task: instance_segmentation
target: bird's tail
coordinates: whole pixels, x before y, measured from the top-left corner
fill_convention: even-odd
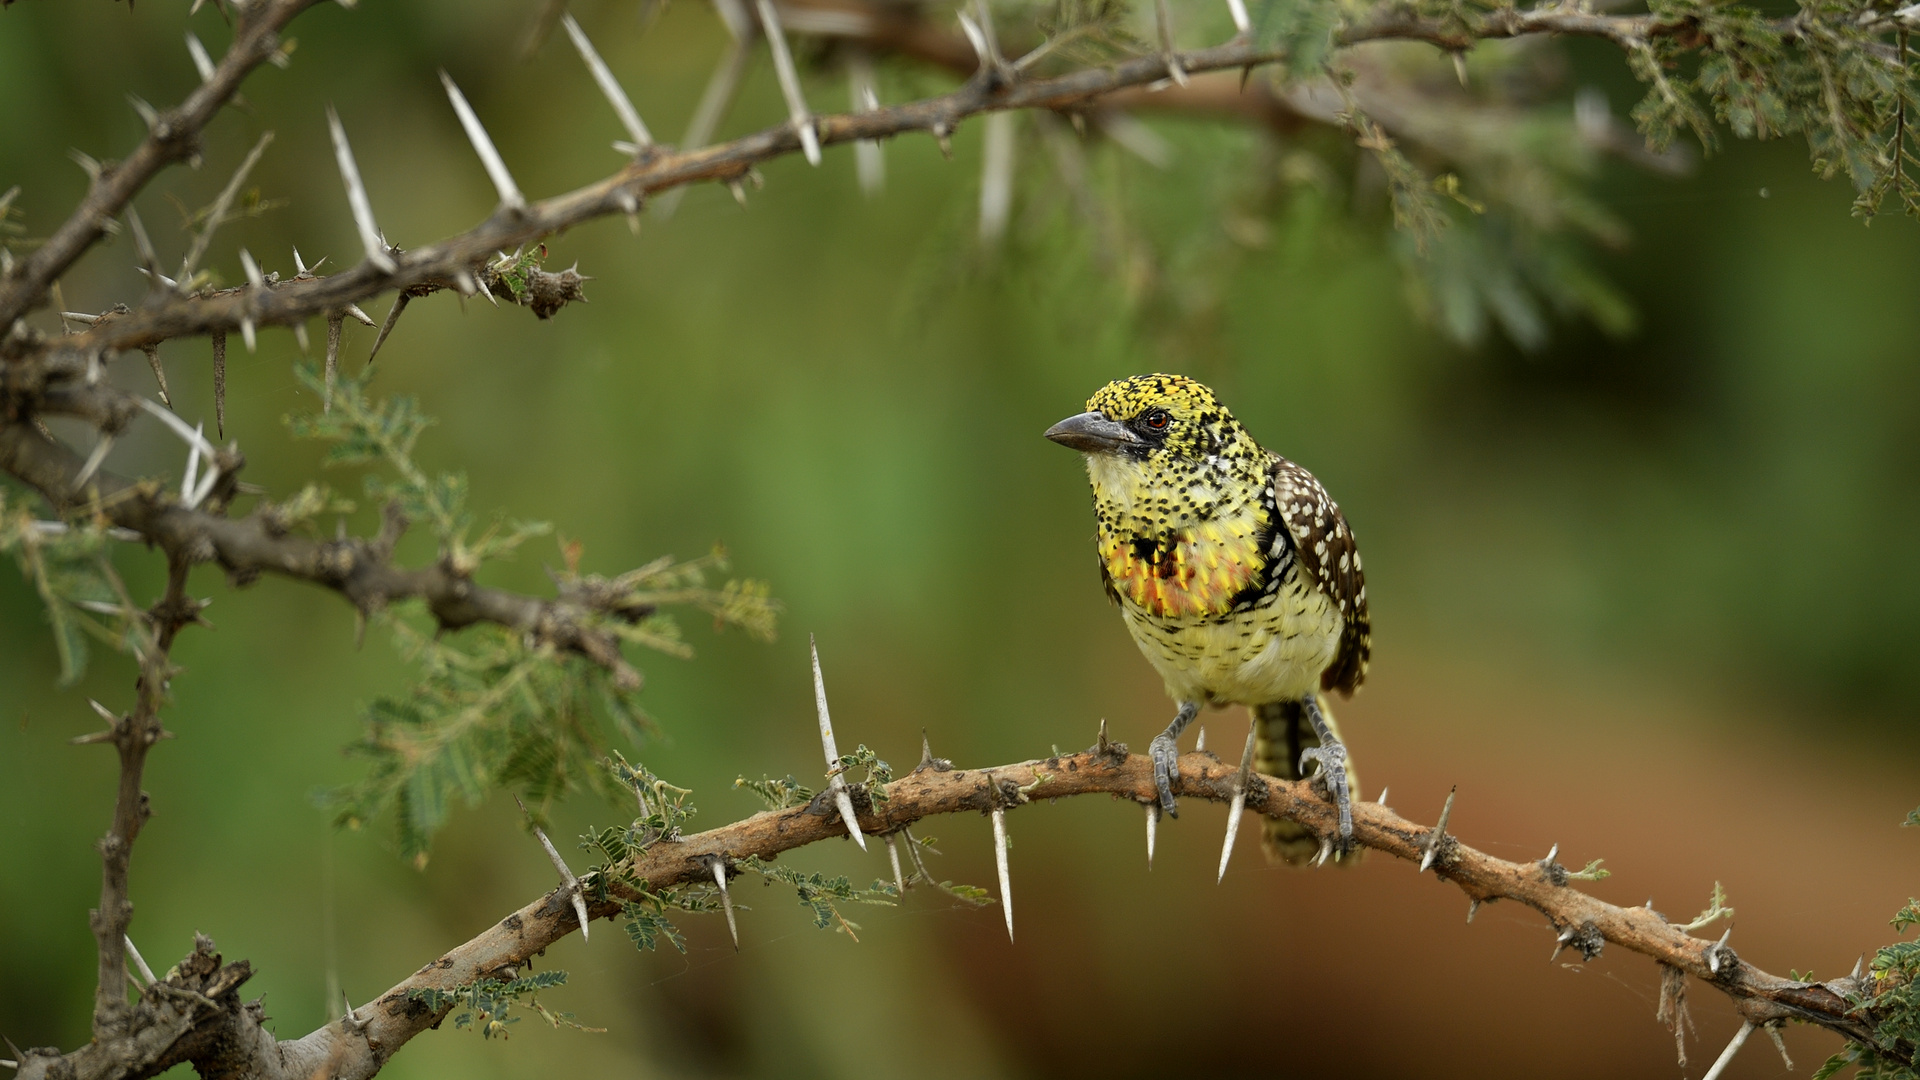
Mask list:
[[[1319,745],[1319,740],[1307,718],[1302,702],[1296,700],[1270,703],[1251,707],[1256,733],[1256,769],[1265,774],[1292,780],[1301,779],[1301,752]],[[1293,821],[1268,818],[1263,821],[1262,847],[1269,861],[1298,866],[1307,864],[1319,853],[1320,841],[1309,829]],[[1338,737],[1338,727],[1326,696],[1319,694],[1318,705],[1322,716]],[[1349,754],[1348,761],[1348,779],[1351,798],[1359,802],[1361,789]],[[1356,850],[1341,859],[1342,865],[1358,862]]]

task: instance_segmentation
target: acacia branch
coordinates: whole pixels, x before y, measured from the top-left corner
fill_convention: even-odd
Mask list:
[[[425,293],[467,281],[498,251],[514,249],[599,217],[634,212],[647,197],[700,181],[736,181],[759,164],[800,151],[803,143],[790,122],[727,142],[688,150],[651,145],[618,172],[574,191],[522,206],[504,206],[467,232],[407,251],[388,250],[391,271],[368,259],[340,273],[281,282],[271,289],[238,289],[161,299],[78,334],[34,342],[11,366],[36,368],[36,377],[14,376],[14,383],[40,384],[50,377],[73,377],[102,355],[190,335],[232,332],[250,320],[255,326],[291,326],[390,291]],[[1109,104],[1116,94],[1138,93],[1168,78],[1170,59],[1187,73],[1236,72],[1285,60],[1285,49],[1240,38],[1216,47],[1127,59],[1047,78],[1021,78],[983,69],[951,93],[860,112],[814,116],[813,124],[821,144],[839,144],[926,131],[943,138],[967,118],[993,111],[1028,109],[1070,111]],[[1389,10],[1357,22],[1335,34],[1342,47],[1378,41],[1420,41],[1454,51],[1479,41],[1537,36],[1595,36],[1628,48],[1643,47],[1648,38],[1684,32],[1686,24],[1649,15],[1600,14],[1558,7],[1488,11],[1470,26]],[[1798,23],[1790,18],[1774,26],[1785,38],[1798,36]],[[1213,95],[1191,92],[1197,101],[1214,101]]]
[[[321,0],[251,0],[233,4],[235,37],[214,71],[179,106],[157,113],[150,122],[148,135],[125,161],[101,165],[86,196],[58,229],[8,276],[0,279],[0,328],[10,327],[16,319],[45,301],[51,285],[107,232],[111,223],[155,175],[169,165],[197,155],[201,132],[233,97],[246,77],[280,48],[279,31],[296,16]]]
[[[620,686],[637,689],[641,677],[622,656],[619,637],[592,622],[599,615],[633,621],[652,613],[588,582],[566,585],[557,598],[541,598],[480,585],[447,557],[418,568],[394,565],[391,557],[407,523],[390,505],[378,536],[321,541],[291,534],[269,504],[238,520],[223,515],[237,491],[237,473],[244,460],[232,450],[218,452],[219,479],[201,509],[189,508],[155,481],[133,481],[100,472],[81,482],[85,464],[74,452],[26,424],[0,419],[0,468],[37,489],[61,514],[96,514],[112,524],[135,532],[188,566],[215,561],[237,585],[249,584],[265,572],[334,589],[367,616],[398,600],[420,599],[444,630],[488,622],[526,632],[559,651],[582,654],[611,672]],[[108,418],[116,431],[133,415],[132,399],[106,386],[60,391],[49,400],[75,413]]]
[[[1473,904],[1509,899],[1541,912],[1565,945],[1593,958],[1608,942],[1650,957],[1667,969],[1693,976],[1729,996],[1743,1019],[1760,1026],[1792,1019],[1817,1024],[1902,1062],[1909,1056],[1878,1044],[1870,1021],[1847,998],[1867,987],[1858,977],[1809,982],[1780,978],[1743,961],[1727,945],[1694,937],[1649,908],[1619,908],[1569,886],[1567,869],[1554,861],[1512,862],[1496,858],[1372,802],[1353,805],[1354,840],[1361,846],[1415,864],[1432,848],[1435,877],[1458,887]],[[307,1078],[323,1065],[336,1080],[367,1080],[409,1040],[445,1018],[415,998],[416,990],[448,990],[522,969],[529,960],[578,928],[570,903],[573,892],[563,886],[548,893],[417,970],[353,1016],[331,1023],[300,1038],[279,1042],[240,1015],[237,999],[223,1022],[237,1035],[224,1043],[221,1075],[252,1080]],[[864,786],[852,789],[863,833],[886,835],[933,816],[994,810],[1078,795],[1103,794],[1150,806],[1156,799],[1152,762],[1119,744],[1104,744],[1079,753],[976,770],[924,767],[887,785],[885,801],[876,801]],[[829,791],[806,806],[765,813],[675,841],[655,842],[625,868],[650,890],[712,881],[714,862],[763,858],[848,835]],[[1246,807],[1268,817],[1296,821],[1326,836],[1335,826],[1336,812],[1311,783],[1254,774],[1247,787]],[[1184,798],[1230,802],[1238,768],[1198,751],[1181,757],[1173,789]],[[589,905],[592,918],[611,918],[620,912],[619,886],[608,884],[616,899]]]

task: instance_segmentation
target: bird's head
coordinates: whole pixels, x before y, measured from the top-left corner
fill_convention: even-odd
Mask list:
[[[1148,374],[1117,380],[1101,388],[1087,401],[1087,411],[1060,421],[1045,432],[1046,438],[1093,457],[1109,456],[1144,465],[1170,466],[1181,461],[1199,463],[1230,456],[1259,453],[1256,444],[1206,385],[1180,375]]]
[[[1125,532],[1147,534],[1192,524],[1248,504],[1266,485],[1269,456],[1204,384],[1179,375],[1151,374],[1112,381],[1087,401],[1087,411],[1060,421],[1046,432],[1046,438],[1084,453],[1098,514],[1105,526]]]

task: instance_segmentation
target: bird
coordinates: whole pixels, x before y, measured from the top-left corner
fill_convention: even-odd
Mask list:
[[[1177,771],[1178,739],[1203,706],[1247,705],[1252,713],[1260,772],[1299,780],[1313,763],[1338,814],[1331,850],[1342,855],[1353,850],[1351,802],[1360,796],[1350,757],[1336,729],[1327,694],[1350,697],[1367,676],[1371,627],[1360,553],[1343,514],[1309,470],[1261,446],[1204,383],[1176,374],[1146,374],[1112,381],[1089,397],[1084,410],[1049,427],[1044,437],[1083,454],[1093,494],[1099,567],[1106,594],[1119,608],[1128,632],[1179,707],[1174,719],[1150,746],[1160,810],[1178,817],[1170,782]],[[1321,839],[1296,822],[1268,819],[1262,843],[1270,859],[1299,864],[1324,851]]]

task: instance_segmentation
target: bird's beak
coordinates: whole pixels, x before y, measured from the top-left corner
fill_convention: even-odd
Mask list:
[[[1085,412],[1059,421],[1045,432],[1045,437],[1062,445],[1086,453],[1115,453],[1142,441],[1126,426],[1109,419],[1101,412]]]

